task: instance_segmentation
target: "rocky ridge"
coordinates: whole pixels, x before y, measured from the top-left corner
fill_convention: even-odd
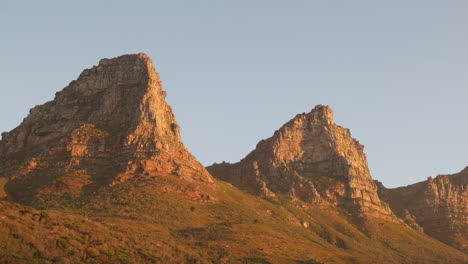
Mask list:
[[[12,200],[24,202],[28,205],[34,201],[49,200],[55,197],[78,196],[85,192],[93,192],[103,187],[116,185],[134,177],[149,177],[165,174],[177,175],[183,179],[208,183],[212,182],[212,178],[202,165],[191,155],[182,142],[178,126],[171,108],[165,101],[166,93],[162,90],[161,81],[153,66],[151,59],[146,55],[141,53],[100,60],[99,65],[83,71],[78,78],[56,95],[54,100],[33,108],[21,124],[11,132],[3,133],[0,143],[0,175],[4,188],[0,193]]]
[[[325,204],[338,206],[367,215],[371,215],[382,218],[392,219],[392,213],[387,204],[381,201],[377,193],[377,187],[371,177],[362,145],[358,141],[351,137],[349,130],[335,124],[333,120],[334,114],[329,106],[318,105],[309,113],[299,114],[280,128],[271,138],[260,141],[254,150],[238,163],[233,164],[225,163],[213,165],[207,168],[213,176],[259,195],[272,198],[278,194],[288,195],[291,199],[297,199],[316,204]]]
[[[389,204],[394,212],[407,223],[415,228],[423,231],[427,234],[441,241],[467,252],[468,250],[468,167],[456,174],[450,175],[440,175],[434,178],[430,177],[425,181],[410,185],[409,186],[390,189],[385,188],[380,182],[377,183],[379,187],[379,197]]]

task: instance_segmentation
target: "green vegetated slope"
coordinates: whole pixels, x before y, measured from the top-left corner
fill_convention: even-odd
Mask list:
[[[199,185],[195,182],[182,180],[174,175],[162,175],[156,178],[130,180],[95,194],[62,201],[47,209],[47,204],[41,205],[45,209],[40,210],[5,201],[0,202],[0,263],[464,263],[468,259],[466,255],[402,224],[375,219],[364,219],[331,209],[312,207],[280,197],[277,201],[270,201],[248,194],[220,181],[210,185]],[[210,193],[211,199],[202,201],[189,196],[194,191]],[[167,186],[178,186],[178,190],[170,190]]]

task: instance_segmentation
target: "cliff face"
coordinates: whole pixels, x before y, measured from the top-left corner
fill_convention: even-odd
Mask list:
[[[459,173],[451,175],[440,175],[435,178],[430,178],[426,181],[403,187],[392,189],[388,189],[379,183],[379,194],[382,200],[386,201],[391,207],[394,212],[412,226],[421,226],[425,233],[438,239],[448,244],[468,252],[468,167]]]
[[[370,175],[362,145],[351,137],[349,130],[335,124],[333,120],[333,111],[327,106],[318,105],[309,114],[300,114],[284,125],[270,138],[259,142],[255,150],[237,164],[215,164],[207,168],[213,176],[260,195],[273,197],[276,193],[287,194],[292,198],[314,203],[323,203],[341,206],[345,208],[380,217],[386,217],[391,215],[391,211],[386,204],[381,202],[377,194],[377,187]]]
[[[165,101],[166,94],[162,89],[160,80],[152,65],[151,59],[144,54],[134,54],[99,61],[99,65],[83,71],[77,80],[72,82],[55,96],[54,100],[43,105],[34,107],[22,124],[10,132],[2,134],[0,144],[0,179],[5,182],[3,195],[16,201],[26,202],[46,200],[53,196],[76,196],[88,191],[93,192],[105,186],[111,186],[139,176],[150,177],[157,174],[173,174],[185,179],[211,182],[212,178],[202,165],[193,157],[182,143],[177,123],[170,107]]]

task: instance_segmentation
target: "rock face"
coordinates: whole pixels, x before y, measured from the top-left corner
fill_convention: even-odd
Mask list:
[[[377,194],[377,187],[370,175],[362,145],[351,137],[349,130],[335,124],[333,120],[333,112],[329,106],[318,105],[308,114],[300,114],[285,124],[270,138],[259,142],[255,150],[238,163],[232,164],[225,163],[213,165],[207,168],[213,176],[259,195],[270,197],[280,194],[285,194],[294,199],[298,199],[309,202],[336,205],[361,213],[382,217],[389,217],[392,213],[386,204],[381,202]]]
[[[404,187],[389,189],[385,188],[381,183],[378,183],[380,197],[389,204],[394,212],[412,226],[421,226],[425,233],[438,239],[443,242],[468,252],[468,167],[459,173],[451,175],[440,175],[435,178],[429,178],[425,181]]]
[[[177,123],[170,107],[165,101],[166,93],[162,90],[160,78],[153,68],[151,59],[144,54],[133,54],[99,61],[99,65],[83,71],[77,80],[72,82],[54,97],[53,101],[33,108],[20,126],[7,133],[3,133],[0,143],[0,178],[5,182],[3,194],[14,200],[28,203],[34,200],[46,200],[53,196],[75,196],[87,191],[93,192],[105,186],[111,186],[142,175],[149,177],[153,175],[174,174],[188,180],[208,182],[212,182],[212,178],[202,165],[193,157],[182,143]]]

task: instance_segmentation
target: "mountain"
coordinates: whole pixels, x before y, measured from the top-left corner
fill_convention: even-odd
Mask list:
[[[72,82],[54,97],[53,101],[33,108],[30,113],[19,126],[9,133],[3,133],[0,143],[0,175],[6,179],[5,192],[11,200],[24,203],[44,206],[60,202],[64,199],[72,198],[123,182],[133,177],[153,177],[155,173],[175,174],[182,178],[198,181],[212,182],[212,178],[202,165],[193,157],[182,143],[178,126],[171,108],[164,100],[166,93],[162,90],[160,78],[154,69],[150,58],[144,54],[136,54],[101,60],[98,65],[83,71],[77,80]]]
[[[387,204],[382,202],[377,193],[377,187],[370,174],[362,145],[351,136],[349,130],[335,124],[333,120],[334,114],[329,106],[318,105],[311,112],[298,115],[285,124],[268,139],[260,141],[255,149],[238,163],[233,164],[225,163],[211,165],[208,169],[212,175],[222,180],[227,181],[241,188],[266,197],[273,197],[277,194],[287,195],[291,198],[317,204],[327,204],[333,206],[340,206],[346,209],[386,219],[392,219],[392,213]]]
[[[223,165],[223,170],[236,173],[243,180],[236,180],[236,175],[226,174],[225,179],[231,179],[239,188],[213,177],[190,153],[182,142],[177,124],[171,109],[166,103],[160,80],[149,57],[144,54],[133,54],[100,61],[98,65],[88,69],[55,96],[54,100],[32,109],[28,117],[15,129],[1,135],[0,148],[0,263],[242,263],[343,263],[464,263],[467,255],[416,230],[398,218],[377,195],[377,185],[371,179],[361,145],[350,137],[348,130],[333,124],[331,109],[320,105],[309,114],[298,115],[271,139],[264,141],[248,160],[237,165]]]
[[[378,183],[380,197],[391,206],[392,210],[409,224],[417,228],[421,228],[425,233],[437,239],[462,250],[468,253],[468,167],[456,174],[450,175],[440,175],[434,178],[430,177],[425,181],[404,187],[389,189],[385,188],[381,183]]]

